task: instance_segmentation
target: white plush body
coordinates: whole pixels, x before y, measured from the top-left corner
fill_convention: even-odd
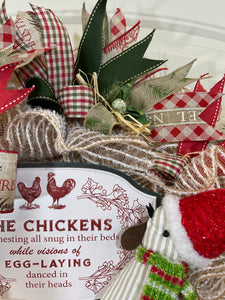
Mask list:
[[[147,282],[151,266],[149,265],[145,265],[137,261],[135,257],[118,275],[113,282],[106,291],[101,300],[138,300],[141,298],[142,288]],[[163,233],[166,228],[166,224],[165,215],[163,207],[159,207],[155,212],[153,218],[148,220],[147,226],[142,242],[143,247],[150,249],[159,253],[165,257],[170,260],[176,260],[180,261],[176,250],[171,237],[164,237]]]

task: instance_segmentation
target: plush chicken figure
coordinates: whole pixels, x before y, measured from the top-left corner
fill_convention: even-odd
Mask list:
[[[148,220],[145,232],[142,240],[142,244],[137,247],[135,256],[131,262],[121,271],[116,279],[108,289],[101,299],[102,300],[141,300],[139,299],[148,300],[167,300],[177,299],[178,294],[182,294],[183,299],[190,300],[198,299],[196,294],[188,279],[188,265],[182,261],[176,249],[172,239],[167,229],[164,208],[161,206],[155,210],[151,218]],[[127,244],[126,237],[123,237],[122,245]],[[132,238],[129,231],[126,236],[128,240]],[[132,248],[129,244],[128,249]]]

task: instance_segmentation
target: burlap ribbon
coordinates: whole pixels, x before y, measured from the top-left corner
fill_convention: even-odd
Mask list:
[[[211,265],[208,268],[195,271],[191,273],[190,279],[197,292],[200,299],[203,300],[220,300],[225,299],[225,257],[224,255],[212,261]]]

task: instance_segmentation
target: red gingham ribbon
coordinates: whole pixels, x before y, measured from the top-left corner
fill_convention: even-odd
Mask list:
[[[67,86],[71,85],[74,77],[74,59],[72,47],[70,39],[66,29],[52,11],[44,8],[32,5],[32,9],[37,15],[41,23],[42,29],[42,35],[44,46],[47,48],[53,45],[57,46],[45,55],[46,59],[47,69],[47,79],[52,86],[55,92],[56,97],[59,98],[59,90]]]
[[[15,24],[11,18],[9,18],[2,26],[0,29],[0,49],[3,49],[13,44],[15,40],[16,34]]]
[[[140,21],[138,21],[135,25],[123,34],[122,34],[111,42],[103,49],[105,55],[106,54],[111,52],[114,50],[119,50],[124,51],[132,42],[136,41],[140,30]]]
[[[55,95],[59,100],[64,109],[64,113],[69,117],[85,117],[88,111],[93,104],[92,90],[90,88],[81,86],[72,86],[75,72],[74,67],[74,57],[71,42],[67,31],[59,20],[51,10],[47,10],[44,8],[32,5],[33,10],[38,16],[41,22],[44,47],[55,46],[55,48],[45,54],[47,67],[47,79],[54,89]]]
[[[93,92],[91,88],[87,86],[77,85],[73,86],[67,86],[60,90],[60,96],[61,94],[60,100],[61,100],[60,104],[61,104],[64,110],[64,112],[68,117],[75,118],[84,118],[91,107],[94,105]]]
[[[159,155],[153,158],[152,163],[150,170],[162,179],[166,181],[173,181],[182,171],[185,166],[189,161],[188,158],[180,158],[172,155],[160,153]]]
[[[112,17],[110,21],[111,35],[111,41],[112,41],[119,37],[126,32],[126,20],[120,9],[118,8],[116,12]]]
[[[215,130],[214,128],[205,122],[198,123],[199,121],[189,123],[184,121],[178,124],[172,124],[174,119],[171,119],[171,124],[160,124],[160,126],[152,126],[151,137],[154,141],[159,142],[191,141],[221,140],[224,140],[224,135]],[[195,111],[198,107],[199,115],[213,100],[217,100],[220,94],[212,96],[208,93],[194,93],[190,92],[188,93],[174,94],[153,106],[150,115],[156,113],[157,111],[161,113],[161,117],[165,113],[170,113],[172,110],[176,112],[189,111]]]

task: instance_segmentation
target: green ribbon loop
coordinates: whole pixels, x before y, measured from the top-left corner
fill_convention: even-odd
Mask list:
[[[28,79],[25,83],[26,88],[33,86],[34,85],[35,87],[33,91],[29,94],[27,104],[31,106],[32,107],[40,107],[44,109],[54,110],[55,111],[60,114],[64,113],[63,112],[63,108],[59,103],[55,96],[54,91],[52,87],[49,82],[48,82],[42,78],[37,76],[33,76]]]

